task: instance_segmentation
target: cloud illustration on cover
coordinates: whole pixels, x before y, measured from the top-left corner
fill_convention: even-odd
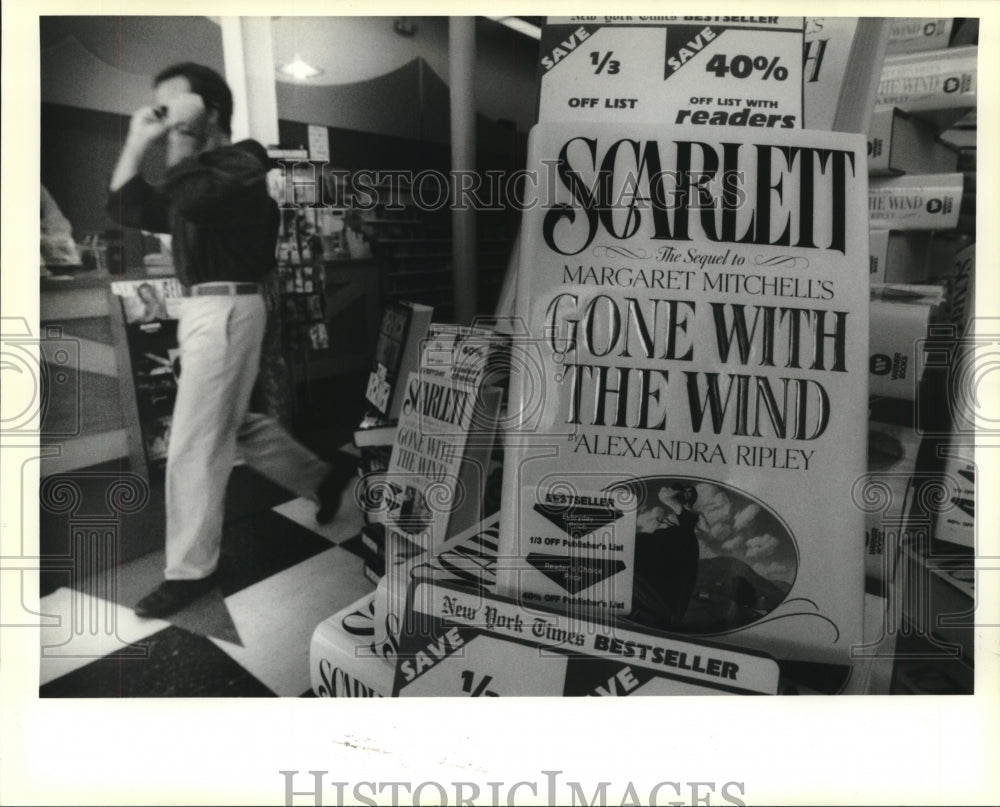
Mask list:
[[[739,533],[730,539],[722,543],[720,547],[723,553],[738,556],[742,556],[746,539],[746,535]]]
[[[779,539],[772,535],[767,534],[753,537],[747,541],[744,552],[746,560],[755,560],[767,558],[775,552],[780,544]]]
[[[738,531],[747,526],[760,511],[761,507],[753,502],[739,511],[735,516],[733,520],[733,528]]]
[[[705,483],[700,483],[694,486],[698,496],[695,509],[704,514],[710,525],[710,530],[707,536],[701,536],[716,544],[721,544],[729,539],[733,533],[732,515],[733,507],[730,496],[716,485]]]

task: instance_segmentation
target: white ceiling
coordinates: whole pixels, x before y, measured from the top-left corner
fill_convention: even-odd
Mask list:
[[[318,17],[280,16],[271,18],[275,70],[297,58],[322,71],[318,76],[297,82],[276,72],[279,81],[320,86],[352,83],[377,77],[397,69],[417,58],[421,58],[443,79],[448,80],[448,16],[395,17],[391,16],[374,16],[358,17],[334,16]],[[537,54],[537,43],[529,37],[513,33],[498,22],[486,17],[476,17],[476,33],[480,60],[515,59],[532,75]],[[395,21],[405,19],[414,29],[413,36],[403,36],[395,31]],[[209,17],[214,23],[219,24],[220,17]],[[537,24],[542,18],[530,18]]]
[[[313,85],[326,85],[358,82],[380,76],[397,69],[419,57],[423,58],[439,76],[446,77],[448,60],[448,23],[445,17],[425,17],[409,18],[416,30],[413,36],[405,37],[394,32],[394,17],[280,17],[272,21],[273,47],[276,68],[298,58],[323,71],[319,76],[301,82]],[[279,80],[290,81],[279,75]]]

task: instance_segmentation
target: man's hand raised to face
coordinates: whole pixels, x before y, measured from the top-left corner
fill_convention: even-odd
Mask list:
[[[139,148],[143,150],[167,132],[167,127],[160,112],[152,106],[145,106],[136,111],[131,118],[128,135],[127,145]]]
[[[165,135],[168,130],[162,112],[153,106],[145,106],[135,112],[130,121],[128,135],[109,182],[109,189],[113,191],[117,190],[138,173],[144,156],[150,145]]]

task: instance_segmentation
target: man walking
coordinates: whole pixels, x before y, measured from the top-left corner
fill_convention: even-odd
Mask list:
[[[274,265],[279,212],[266,186],[266,150],[256,141],[229,142],[233,97],[223,78],[205,66],[185,62],[162,71],[154,80],[155,104],[136,111],[110,182],[109,213],[123,225],[171,234],[176,274],[191,296],[184,301],[178,327],[181,369],[173,415],[166,470],[166,565],[164,582],[135,606],[140,617],[162,617],[178,610],[211,589],[220,553],[226,485],[238,450],[248,465],[296,494],[319,499],[318,521],[332,520],[341,493],[353,471],[342,463],[332,467],[294,440],[273,418],[247,412],[257,374],[266,318],[261,283]],[[165,136],[167,172],[162,185],[154,187],[140,175],[141,163],[150,146]]]

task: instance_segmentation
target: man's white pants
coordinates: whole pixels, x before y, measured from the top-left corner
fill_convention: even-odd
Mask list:
[[[169,440],[166,476],[166,579],[199,579],[211,574],[219,563],[226,487],[237,453],[255,470],[300,496],[312,497],[330,469],[328,465],[295,440],[271,417],[247,412],[258,369],[266,318],[265,302],[260,295],[195,296],[184,300],[178,327],[181,369]]]

